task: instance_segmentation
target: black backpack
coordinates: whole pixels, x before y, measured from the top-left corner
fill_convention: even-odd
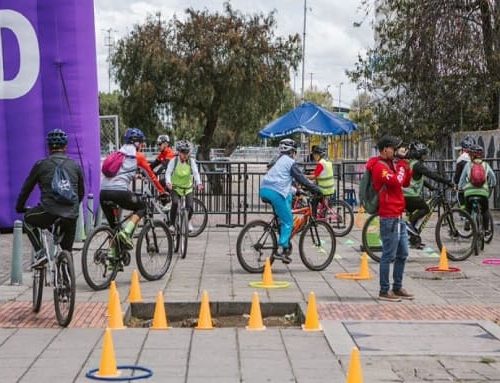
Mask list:
[[[58,163],[52,160],[56,165],[54,173],[51,184],[52,189],[52,193],[56,202],[65,205],[73,205],[79,201],[77,195],[73,189],[70,178],[67,172],[63,166],[68,159],[66,159]]]

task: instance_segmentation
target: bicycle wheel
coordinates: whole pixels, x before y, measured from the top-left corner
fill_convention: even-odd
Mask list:
[[[347,202],[340,200],[334,200],[329,202],[328,201],[328,205],[324,210],[324,217],[320,219],[317,219],[328,223],[337,237],[342,237],[348,234],[352,229],[354,222],[354,214],[351,206]]]
[[[380,235],[380,222],[378,214],[374,214],[369,217],[366,221],[363,227],[362,232],[362,251],[366,252],[374,261],[379,262],[381,258],[382,254],[382,241]]]
[[[172,237],[167,227],[163,221],[159,220],[148,220],[144,225],[137,239],[136,256],[136,260],[139,271],[144,278],[150,281],[157,280],[163,277],[169,269],[172,258]]]
[[[270,258],[271,264],[273,261],[273,255],[276,251],[278,246],[276,234],[267,221],[257,220],[248,223],[243,227],[238,236],[236,246],[237,259],[244,270],[250,273],[262,273],[263,271],[266,258]]]
[[[488,224],[489,229],[485,234],[484,240],[486,244],[489,244],[492,240],[494,236],[494,223],[492,215],[490,211],[488,211],[488,215],[489,225]]]
[[[453,261],[461,261],[466,259],[473,253],[476,240],[476,225],[470,215],[465,211],[460,209],[454,208],[442,214],[439,218],[436,225],[435,234],[436,242],[440,251],[444,245],[447,251],[448,258]]]
[[[301,260],[308,269],[315,271],[321,271],[328,267],[333,260],[336,248],[335,234],[330,225],[322,221],[316,221],[311,219],[304,230],[301,233],[299,239],[299,252]]]
[[[111,251],[111,247],[114,241],[114,232],[109,226],[100,226],[93,231],[86,240],[83,247],[81,259],[82,263],[82,270],[85,281],[93,290],[102,290],[107,288],[112,280],[116,277],[117,271],[116,267],[112,267],[108,256]]]
[[[188,224],[189,222],[188,217],[188,213],[187,209],[183,209],[180,214],[179,239],[179,253],[180,257],[184,259],[185,258],[187,254],[188,238],[189,231]]]
[[[474,210],[472,213],[472,218],[475,223],[476,227],[476,238],[475,245],[476,243],[475,250],[475,255],[479,255],[480,252],[484,250],[484,243],[485,245],[484,236],[484,231],[483,226],[482,215],[480,211]]]
[[[33,301],[32,299],[33,307],[33,312],[38,313],[41,307],[43,291],[45,275],[46,268],[45,267],[41,268],[37,268],[33,269]]]
[[[192,217],[190,221],[193,227],[193,231],[189,232],[189,237],[196,237],[200,235],[205,229],[208,221],[208,216],[207,209],[203,203],[199,198],[193,197],[193,213]]]
[[[55,275],[54,294],[54,301],[56,317],[60,326],[66,327],[71,321],[73,315],[75,304],[75,292],[76,288],[75,283],[75,276],[72,255],[66,250],[60,252],[57,256],[55,264],[56,271]]]

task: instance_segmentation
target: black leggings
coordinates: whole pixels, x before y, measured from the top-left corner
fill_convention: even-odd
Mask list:
[[[428,205],[422,197],[405,197],[406,205],[406,209],[410,214],[409,222],[415,227],[418,221],[422,218],[429,213],[430,210]]]
[[[146,209],[144,201],[138,196],[131,191],[113,190],[101,190],[100,195],[100,204],[104,214],[111,228],[115,228],[119,220],[119,219],[114,213],[114,204],[124,209],[132,211],[141,218],[145,217]]]
[[[483,221],[483,227],[486,232],[489,228],[489,207],[488,198],[483,196],[468,196],[470,197],[465,197],[465,201],[466,211],[471,214],[472,209],[472,205],[471,198],[480,198],[479,202],[481,209]]]
[[[179,195],[175,190],[172,190],[171,194],[172,202],[170,212],[170,223],[173,224],[175,223],[179,202],[181,197]],[[193,214],[193,193],[191,192],[185,196],[186,198],[186,206],[188,210],[188,219],[190,220]]]
[[[72,252],[76,229],[76,219],[70,218],[59,217],[48,212],[40,205],[39,205],[27,211],[24,216],[24,221],[29,225],[24,227],[31,243],[35,250],[38,251],[42,248],[41,234],[39,229],[48,229],[54,222],[57,218],[61,218],[59,225],[61,232],[63,236],[60,243],[61,248],[70,252]]]

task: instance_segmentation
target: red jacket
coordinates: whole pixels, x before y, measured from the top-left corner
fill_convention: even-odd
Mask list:
[[[366,166],[367,170],[371,172],[373,185],[374,189],[379,192],[379,208],[378,213],[380,217],[389,218],[396,218],[401,216],[405,209],[405,201],[402,188],[409,186],[411,180],[412,174],[408,161],[404,160],[398,160],[394,162],[389,160],[384,160],[381,156],[369,158]]]

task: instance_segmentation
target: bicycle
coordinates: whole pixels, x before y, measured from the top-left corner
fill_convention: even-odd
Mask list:
[[[435,209],[443,210],[443,213],[439,215],[435,230],[435,240],[440,251],[444,245],[446,248],[448,258],[453,261],[461,261],[466,259],[471,255],[474,250],[476,234],[476,230],[471,216],[466,211],[459,208],[453,208],[451,203],[446,198],[444,188],[439,188],[434,194],[428,202],[429,212],[423,219],[417,229],[418,235],[413,234],[408,228],[409,241],[412,247],[418,247],[421,243],[421,237],[420,235],[432,216]],[[365,222],[362,232],[362,250],[366,252],[374,261],[379,262],[382,254],[382,242],[380,236],[380,224],[378,214],[373,214]]]
[[[131,263],[131,255],[118,238],[118,234],[122,228],[123,224],[135,213],[132,212],[120,221],[121,209],[117,204],[109,203],[113,210],[114,222],[114,228],[103,224],[95,229],[86,240],[82,252],[82,269],[85,280],[90,287],[95,290],[100,290],[108,288],[112,280],[116,278],[116,274]],[[172,236],[163,220],[154,220],[155,204],[154,198],[151,193],[146,191],[139,196],[145,200],[146,213],[143,219],[143,226],[137,238],[136,249],[136,261],[139,271],[144,278],[150,281],[158,280],[164,276],[170,267],[172,256]],[[115,254],[113,258],[109,256],[111,247],[115,247]]]
[[[295,216],[291,238],[300,233],[299,240],[299,254],[302,261],[307,268],[314,271],[321,271],[328,267],[333,260],[336,248],[335,234],[330,225],[323,221],[318,220],[313,216],[310,199],[307,199],[308,207],[302,207],[291,210]],[[278,252],[277,233],[279,229],[278,218],[273,210],[273,218],[268,222],[261,220],[255,220],[248,223],[243,227],[237,238],[236,251],[239,263],[248,273],[262,273],[265,260],[269,257],[271,262],[275,261],[273,256]],[[318,261],[308,258],[317,255]]]
[[[318,206],[316,219],[326,222],[331,226],[336,236],[341,237],[346,236],[352,229],[354,222],[354,215],[352,207],[346,201],[340,200],[334,197],[328,197],[324,196],[321,200]]]
[[[44,283],[45,281],[45,286],[52,286],[53,290],[54,304],[56,316],[59,325],[64,327],[68,326],[72,319],[75,305],[75,294],[76,286],[73,259],[71,253],[66,250],[61,250],[60,245],[63,236],[60,232],[60,218],[57,218],[49,229],[38,229],[25,223],[23,224],[30,230],[40,230],[41,243],[42,247],[41,251],[47,255],[47,263],[41,266],[33,268],[33,295],[32,299],[33,309],[35,313],[39,312],[41,307]],[[51,279],[47,278],[47,273],[51,275]]]
[[[489,227],[488,233],[485,231],[484,227],[482,211],[481,204],[481,198],[477,196],[470,197],[470,202],[472,206],[471,213],[472,218],[476,226],[477,236],[476,241],[476,245],[474,249],[475,255],[479,255],[480,252],[484,250],[485,243],[488,244],[492,241],[494,233],[493,232],[493,218],[490,211],[488,211]]]

